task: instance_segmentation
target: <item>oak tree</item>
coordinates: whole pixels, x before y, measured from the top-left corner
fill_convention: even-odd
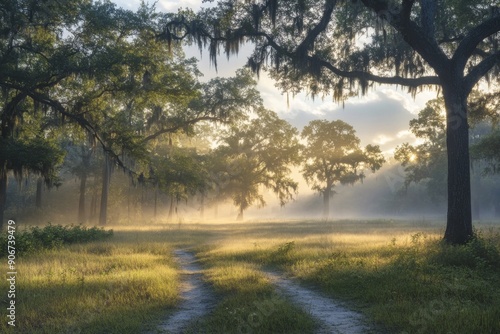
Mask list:
[[[340,120],[329,122],[324,120],[311,121],[302,131],[302,138],[307,142],[302,152],[303,176],[312,188],[322,194],[324,202],[323,209],[323,219],[328,219],[330,208],[330,198],[335,193],[334,187],[339,184],[354,184],[361,181],[365,178],[365,171],[369,169],[374,172],[380,169],[385,160],[378,146],[368,145],[363,149],[360,145],[360,141],[352,126]]]
[[[300,146],[297,136],[297,130],[287,122],[279,118],[276,113],[261,107],[255,111],[255,115],[250,120],[237,123],[230,127],[227,134],[223,135],[215,154],[224,162],[225,169],[224,173],[226,181],[221,190],[226,196],[231,198],[239,210],[238,219],[243,219],[243,214],[245,210],[255,203],[263,207],[266,203],[262,192],[262,188],[270,190],[278,197],[280,204],[284,205],[294,197],[298,184],[290,176],[290,167],[299,163],[299,150]]]

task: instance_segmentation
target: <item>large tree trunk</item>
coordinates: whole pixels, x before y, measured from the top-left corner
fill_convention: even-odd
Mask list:
[[[35,204],[37,209],[41,209],[42,207],[42,201],[43,183],[43,179],[44,178],[40,177],[37,179],[36,190],[36,195]]]
[[[106,225],[107,221],[107,215],[108,197],[110,184],[111,170],[111,163],[109,155],[105,152],[105,156],[103,172],[103,180],[102,187],[101,200],[99,220],[99,225]]]
[[[7,192],[7,183],[8,181],[7,176],[7,172],[4,170],[0,170],[0,229],[1,231],[3,227],[4,217],[4,213],[6,204]]]
[[[469,155],[469,128],[467,118],[466,96],[461,96],[461,88],[452,83],[448,85],[443,84],[443,90],[447,114],[447,144],[448,166],[448,202],[447,223],[444,240],[452,244],[465,244],[473,237],[471,210],[470,160]]]
[[[97,213],[97,209],[98,193],[98,188],[96,184],[94,184],[93,189],[94,187],[91,200],[90,209],[89,220],[92,220],[90,221],[95,222]],[[96,182],[96,179],[94,179],[94,182]]]
[[[323,217],[324,221],[329,219],[330,207],[330,199],[332,194],[333,182],[334,181],[328,180],[327,179],[327,184],[323,192]]]
[[[85,223],[86,219],[85,207],[86,197],[86,190],[87,174],[85,171],[80,177],[80,184],[79,203],[78,220],[79,224],[81,224]]]
[[[482,188],[480,171],[479,170],[475,170],[474,172],[473,170],[473,181],[471,188],[472,210],[472,218],[475,220],[480,220],[481,218],[481,188]],[[480,169],[480,166],[478,166],[477,169]]]

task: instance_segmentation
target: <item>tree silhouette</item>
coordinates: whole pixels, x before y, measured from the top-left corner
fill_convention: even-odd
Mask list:
[[[333,189],[338,184],[353,184],[364,179],[366,169],[370,169],[374,172],[379,169],[385,161],[378,146],[367,145],[364,149],[360,147],[360,142],[352,126],[340,120],[334,121],[315,120],[310,122],[302,131],[302,136],[307,142],[302,152],[303,168],[302,172],[304,177],[313,189],[321,193],[324,199],[323,214],[324,219],[328,219],[329,213],[330,198],[335,193]]]

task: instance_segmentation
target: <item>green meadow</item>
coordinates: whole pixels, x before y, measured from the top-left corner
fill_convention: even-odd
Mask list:
[[[0,325],[1,333],[155,333],[155,326],[175,311],[179,301],[180,269],[173,256],[174,249],[189,249],[196,255],[204,269],[204,279],[217,295],[217,304],[206,317],[194,320],[187,332],[193,333],[247,333],[248,323],[254,314],[261,312],[259,323],[250,328],[252,333],[313,333],[319,326],[309,314],[279,294],[263,270],[272,270],[294,278],[296,282],[342,302],[353,310],[361,312],[376,331],[382,333],[499,333],[500,328],[500,228],[494,224],[475,224],[479,237],[465,246],[449,246],[441,242],[443,224],[439,222],[423,222],[380,220],[330,221],[269,221],[265,222],[156,224],[148,227],[112,226],[113,235],[99,241],[64,243],[47,249],[17,254],[16,309],[16,328],[8,326],[5,315]],[[9,284],[2,279],[0,289],[5,295]],[[2,308],[6,313],[7,299],[2,297]],[[7,264],[6,255],[1,260]]]

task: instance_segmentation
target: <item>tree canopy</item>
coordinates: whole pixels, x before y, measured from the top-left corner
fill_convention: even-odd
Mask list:
[[[303,176],[313,189],[321,193],[324,199],[324,218],[328,219],[330,198],[334,193],[334,187],[339,184],[354,184],[363,180],[367,169],[374,171],[380,169],[385,160],[378,146],[368,145],[364,148],[360,148],[360,142],[352,126],[340,120],[334,121],[315,120],[310,122],[302,131],[302,137],[307,143],[302,151]]]
[[[262,206],[266,204],[261,188],[269,189],[278,197],[280,204],[284,205],[292,199],[299,185],[290,176],[290,166],[299,163],[299,142],[297,137],[297,130],[270,110],[261,107],[256,109],[250,120],[237,123],[228,129],[228,133],[221,136],[220,142],[215,154],[222,161],[224,170],[222,178],[228,180],[222,186],[223,197],[230,197],[239,209],[239,219],[243,219],[243,211],[255,203]]]

